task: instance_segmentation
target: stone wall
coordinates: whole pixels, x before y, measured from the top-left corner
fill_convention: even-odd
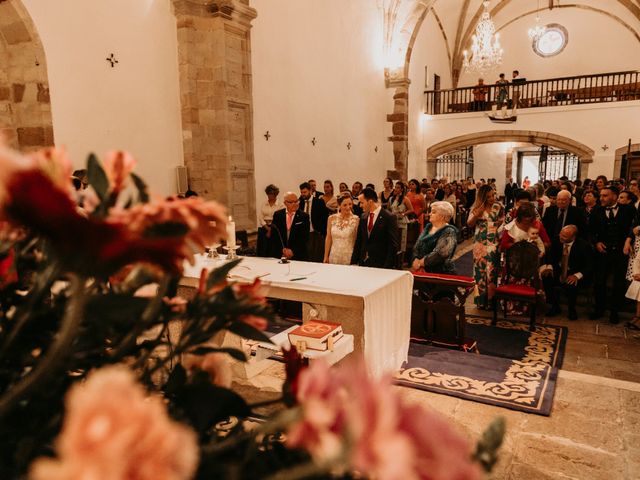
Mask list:
[[[53,144],[53,131],[45,54],[38,35],[28,14],[19,0],[10,0],[0,2],[0,78],[0,131],[10,146],[24,150],[28,150]]]
[[[255,193],[252,113],[252,86],[250,52],[250,23],[257,13],[243,1],[236,0],[197,2],[190,0],[173,0],[177,20],[181,107],[184,154],[191,188],[206,198],[215,199],[227,205],[239,228],[255,228]]]

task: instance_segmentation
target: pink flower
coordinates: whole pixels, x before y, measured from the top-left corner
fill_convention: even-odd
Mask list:
[[[203,355],[186,354],[183,359],[183,365],[188,371],[201,370],[209,374],[210,378],[212,384],[227,388],[230,388],[232,381],[231,363],[230,358],[226,353],[213,352]]]
[[[125,225],[130,232],[142,235],[150,226],[161,223],[178,223],[186,225],[189,229],[185,237],[186,242],[183,255],[193,261],[193,253],[204,251],[205,246],[213,244],[226,236],[226,211],[223,206],[215,202],[192,197],[181,201],[159,201],[151,203],[136,205],[128,209],[115,208],[110,211],[106,222],[113,224]]]
[[[266,330],[268,325],[268,321],[264,318],[253,315],[245,315],[240,317],[240,320],[245,323],[258,330],[262,331]]]
[[[338,463],[344,469],[357,472],[367,477],[389,480],[419,479],[430,480],[468,480],[480,478],[480,469],[471,462],[471,452],[468,443],[444,421],[434,414],[416,405],[409,405],[402,401],[399,391],[394,388],[389,377],[379,380],[369,378],[362,363],[334,370],[320,362],[314,362],[309,369],[304,370],[299,376],[298,400],[303,409],[303,419],[291,427],[288,433],[287,442],[291,447],[303,447],[320,463]]]
[[[126,182],[130,174],[135,167],[136,161],[130,153],[123,151],[112,151],[107,153],[103,163],[103,167],[110,183],[112,192],[116,194],[123,190],[126,185]]]
[[[66,414],[62,430],[56,442],[57,459],[38,459],[33,463],[30,474],[31,480],[64,480],[87,479],[121,480],[125,479],[148,480],[178,480],[191,478],[195,472],[198,456],[196,437],[188,428],[169,419],[162,401],[159,397],[147,397],[144,388],[136,383],[132,372],[121,366],[112,366],[93,372],[84,384],[79,384],[72,387],[66,398]]]

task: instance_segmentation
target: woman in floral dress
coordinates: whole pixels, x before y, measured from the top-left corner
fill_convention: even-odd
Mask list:
[[[502,225],[505,215],[504,208],[496,199],[495,191],[488,185],[483,185],[478,190],[476,200],[472,207],[467,223],[469,227],[475,227],[473,255],[474,259],[474,279],[476,283],[477,294],[474,300],[477,308],[488,309],[498,278],[500,259],[500,254],[498,248],[499,241],[498,228]]]

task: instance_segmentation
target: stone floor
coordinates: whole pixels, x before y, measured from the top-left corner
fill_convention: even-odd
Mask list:
[[[561,318],[548,319],[548,323],[568,326],[569,333],[563,367],[559,375],[552,412],[548,417],[514,411],[405,387],[397,387],[406,398],[439,411],[474,441],[495,416],[503,416],[507,421],[507,433],[498,464],[489,479],[607,479],[640,479],[640,342],[624,326],[586,320],[586,309],[579,309],[580,320],[570,322]],[[242,394],[253,402],[276,397],[284,376],[282,364],[274,362],[269,368],[246,384],[237,386]],[[474,307],[469,306],[469,312],[474,314]]]

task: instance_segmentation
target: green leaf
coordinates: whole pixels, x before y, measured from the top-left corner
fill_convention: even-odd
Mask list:
[[[490,472],[498,459],[498,451],[503,441],[506,429],[506,423],[504,417],[496,417],[483,433],[476,446],[476,450],[473,455],[473,459],[480,463],[486,472]]]
[[[139,197],[139,201],[142,203],[148,203],[149,199],[148,188],[146,184],[140,177],[133,173],[129,173],[132,179],[134,184],[137,189]]]
[[[248,339],[263,342],[272,343],[269,337],[259,330],[241,321],[236,321],[227,326],[227,330],[240,336]]]
[[[241,259],[237,259],[226,263],[211,272],[208,276],[206,286],[207,290],[220,283],[226,280],[226,278],[229,272],[243,260]]]
[[[227,353],[233,358],[239,361],[246,362],[247,360],[246,355],[240,350],[233,348],[226,348],[204,347],[198,347],[193,350],[187,352],[194,355],[205,355],[209,353]]]
[[[103,202],[108,198],[109,182],[106,174],[99,162],[95,154],[91,153],[88,158],[87,165],[88,182],[93,188],[101,201]]]

